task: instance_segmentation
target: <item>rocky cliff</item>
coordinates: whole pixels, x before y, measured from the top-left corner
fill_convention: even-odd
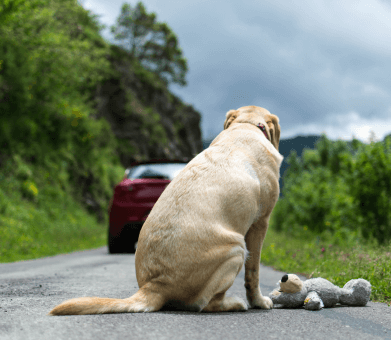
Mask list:
[[[203,150],[200,126],[200,114],[192,106],[185,104],[177,97],[169,92],[166,84],[154,74],[144,69],[137,60],[131,59],[127,53],[118,47],[112,45],[110,59],[113,71],[112,76],[108,78],[98,86],[95,97],[97,105],[96,110],[98,117],[103,117],[109,122],[118,141],[118,149],[122,164],[126,167],[133,161],[152,159],[182,159],[189,160]]]

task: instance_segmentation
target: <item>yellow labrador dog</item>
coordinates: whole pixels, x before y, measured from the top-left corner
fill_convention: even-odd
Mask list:
[[[269,217],[279,197],[279,169],[283,158],[278,151],[280,133],[279,118],[262,107],[247,106],[227,113],[223,132],[219,134],[209,147],[194,158],[168,186],[154,206],[140,233],[135,259],[137,280],[140,288],[132,297],[124,299],[86,297],[67,300],[53,309],[50,315],[140,312],[155,312],[163,307],[182,310],[211,312],[244,311],[249,307],[241,298],[224,296],[245,263],[245,286],[250,307],[269,309],[274,305],[269,298],[262,295],[259,285],[260,254],[264,238],[268,228]]]

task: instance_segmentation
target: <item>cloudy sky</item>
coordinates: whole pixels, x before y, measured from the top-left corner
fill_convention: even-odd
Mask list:
[[[221,132],[226,111],[248,105],[262,106],[279,117],[282,130],[281,137],[286,138],[302,135],[326,133],[329,138],[350,140],[353,135],[360,140],[367,141],[372,130],[379,140],[391,132],[391,4],[385,0],[299,0],[292,2],[284,0],[180,0],[143,0],[147,12],[156,12],[158,21],[167,23],[177,35],[184,55],[188,61],[187,86],[183,88],[171,86],[171,90],[202,113],[202,130],[204,138],[210,138]],[[108,26],[114,25],[124,0],[80,0],[84,7],[101,16],[99,21]],[[102,33],[107,39],[111,38],[108,28]],[[134,6],[137,1],[126,1]]]

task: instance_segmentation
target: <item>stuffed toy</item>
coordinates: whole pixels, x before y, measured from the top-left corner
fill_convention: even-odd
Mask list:
[[[306,310],[319,310],[325,307],[332,307],[339,303],[343,305],[356,306],[365,306],[369,300],[371,292],[371,285],[367,280],[361,279],[356,279],[348,281],[343,288],[338,287],[327,280],[322,278],[315,278],[307,280],[303,282],[296,274],[285,274],[277,284],[279,288],[272,291],[269,295],[274,304],[280,304],[288,308],[296,308],[304,306]]]

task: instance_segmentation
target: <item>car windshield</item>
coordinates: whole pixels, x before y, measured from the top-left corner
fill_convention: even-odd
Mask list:
[[[188,164],[184,163],[166,163],[164,164],[148,164],[138,165],[131,168],[127,169],[127,178],[130,179],[155,178],[173,180],[176,175]]]

